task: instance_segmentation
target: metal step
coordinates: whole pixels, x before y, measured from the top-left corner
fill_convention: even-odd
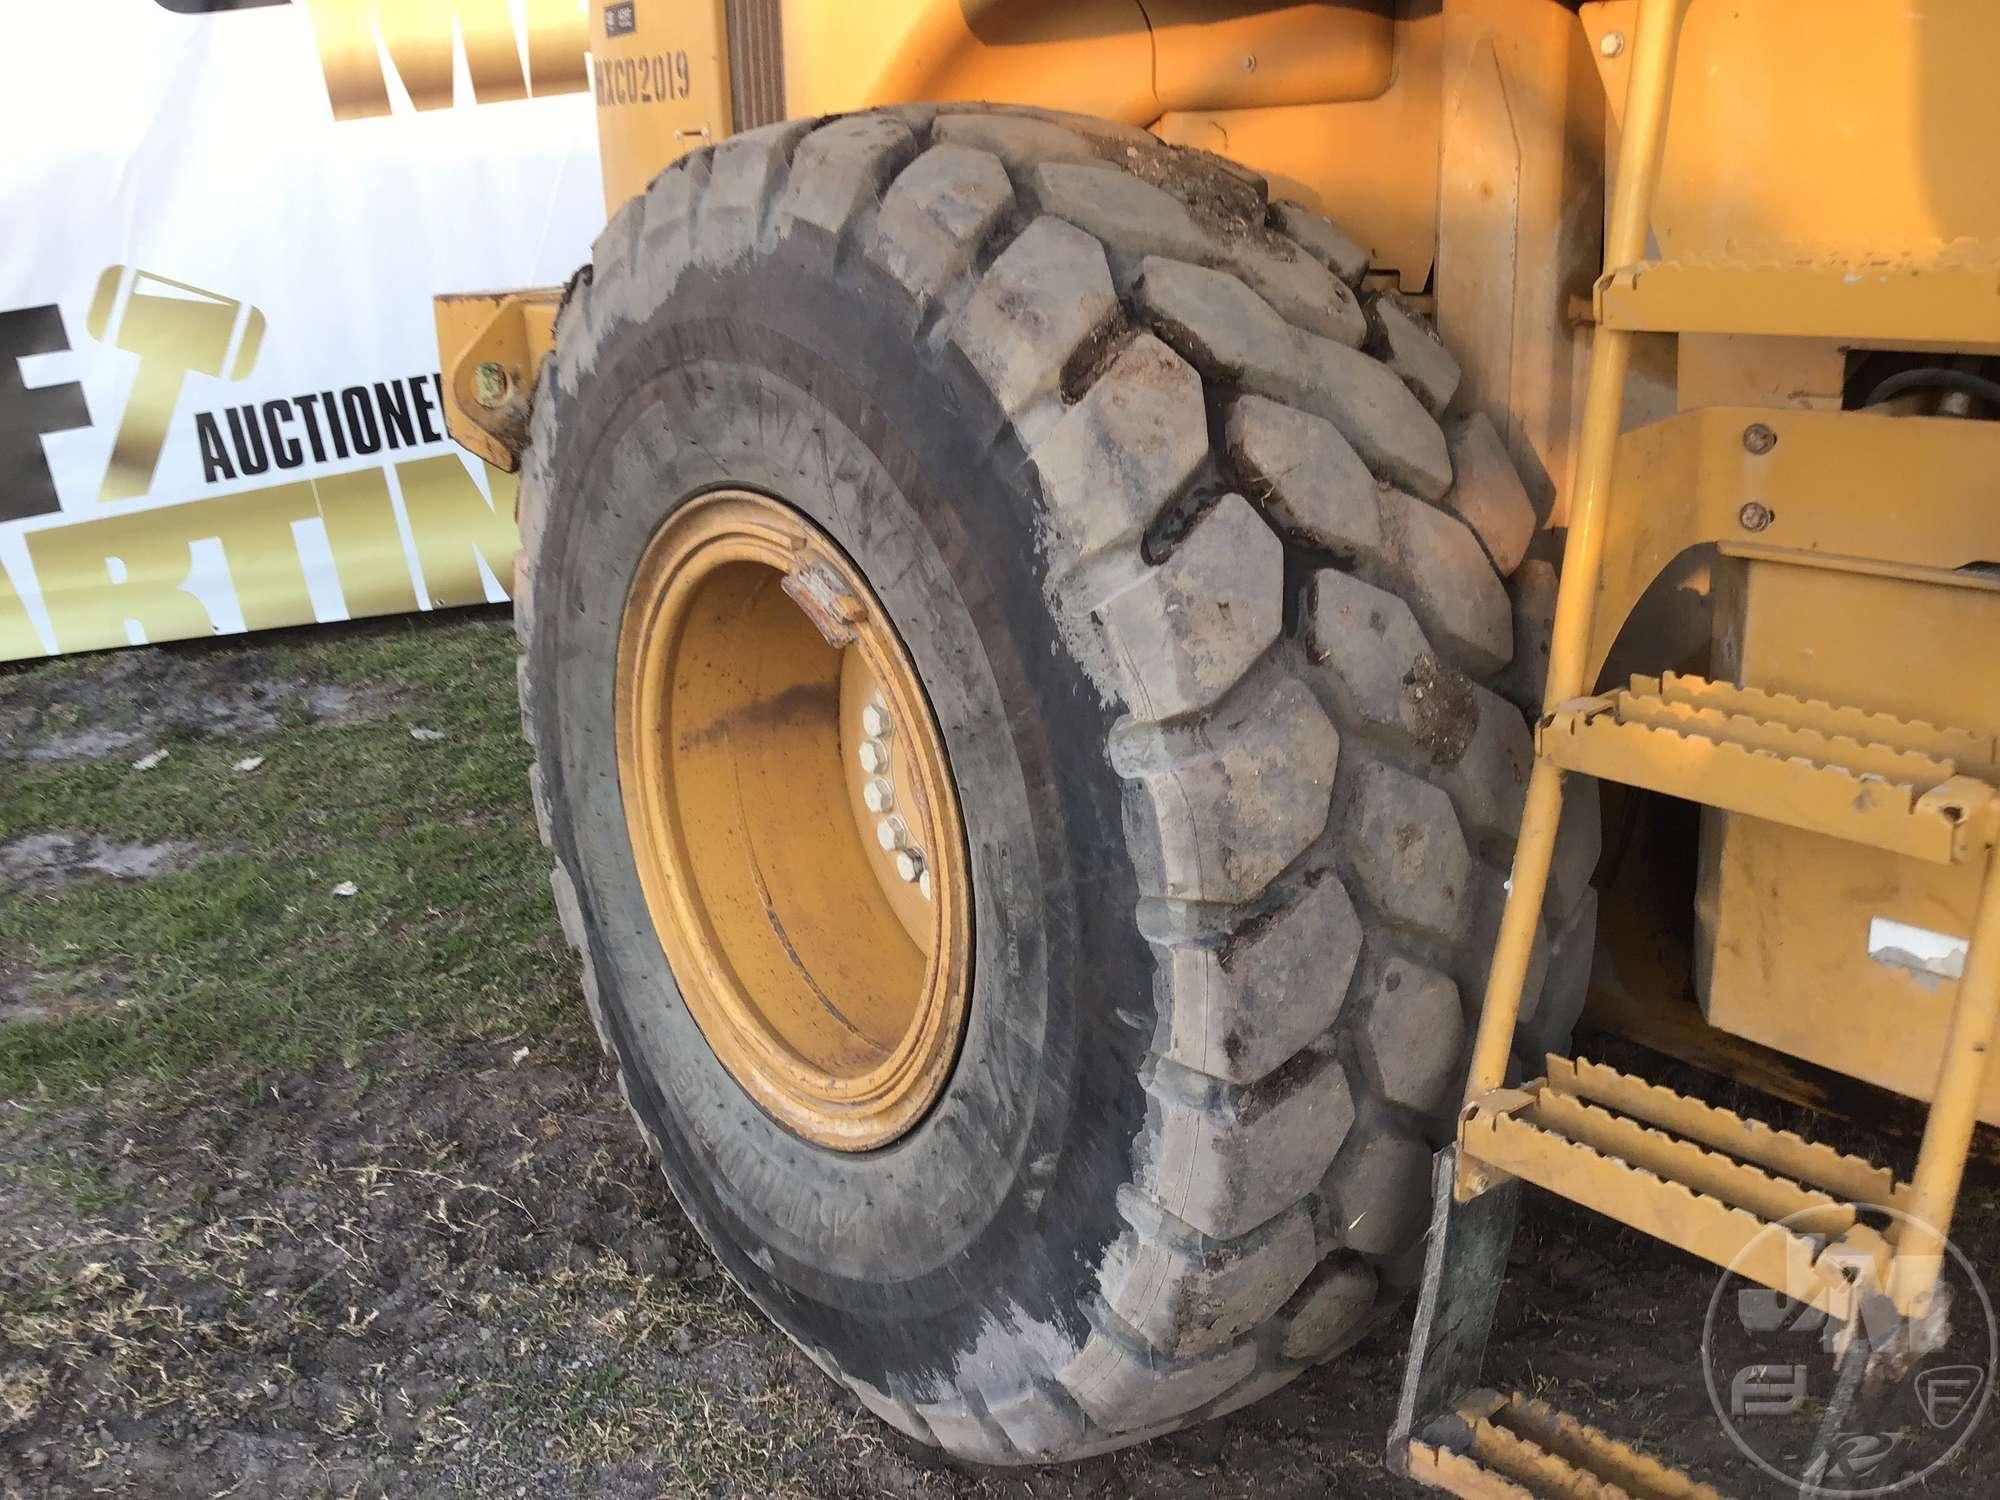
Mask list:
[[[1970,352],[2000,352],[2000,244],[1967,240],[1925,257],[1858,261],[1843,259],[1789,260],[1652,260],[1614,269],[1601,278],[1595,291],[1599,326],[1634,332],[1734,333],[1812,337],[1900,348],[1931,347]]]
[[[1472,1500],[1724,1500],[1718,1491],[1656,1461],[1541,1402],[1516,1394],[1504,1397],[1494,1392],[1471,1392],[1455,1411],[1433,1422],[1409,1443],[1407,1473],[1421,1484]]]
[[[1458,1145],[1470,1168],[1531,1183],[1817,1308],[1839,1322],[1851,1321],[1861,1297],[1884,1290],[1892,1254],[1885,1237],[1862,1219],[1859,1208],[1898,1209],[1906,1191],[1885,1168],[1740,1117],[1598,1064],[1550,1056],[1546,1079],[1488,1093],[1470,1108]]]
[[[1742,688],[1669,673],[1660,678],[1635,676],[1626,690],[1571,700],[1546,717],[1537,732],[1538,753],[1563,768],[1943,865],[1981,857],[2000,840],[2000,797],[1992,783],[1997,752],[1993,737],[1751,688]]]

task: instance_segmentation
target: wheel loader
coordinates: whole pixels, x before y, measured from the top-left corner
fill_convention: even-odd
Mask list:
[[[516,614],[534,803],[593,1020],[639,1126],[691,1220],[754,1302],[865,1406],[912,1438],[984,1464],[1071,1461],[1241,1408],[1341,1354],[1403,1303],[1416,1309],[1390,1468],[1460,1496],[1707,1496],[1717,1492],[1480,1373],[1522,1191],[1532,1188],[1671,1244],[1827,1321],[1834,1363],[1803,1490],[1880,1493],[1898,1465],[1856,1470],[1854,1435],[1903,1431],[1913,1375],[1975,1312],[1946,1287],[1947,1241],[1975,1128],[2000,1116],[1987,1056],[2000,1010],[2000,502],[2000,188],[1991,166],[2000,11],[1972,0],[1066,0],[592,0],[588,24],[609,222],[567,286],[438,299],[453,435],[520,478]],[[1682,1056],[1756,1056],[1923,1112],[1913,1170],[1902,1174],[1568,1051],[1586,998],[1628,1036]]]

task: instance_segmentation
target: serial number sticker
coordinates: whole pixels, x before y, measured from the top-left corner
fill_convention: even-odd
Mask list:
[[[682,51],[625,58],[594,59],[597,101],[601,105],[625,105],[684,100],[691,96],[691,68],[688,52]]]

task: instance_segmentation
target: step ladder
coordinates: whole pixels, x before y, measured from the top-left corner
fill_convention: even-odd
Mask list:
[[[1990,736],[1685,676],[1635,677],[1627,689],[1591,696],[1585,680],[1632,339],[1637,332],[1771,332],[2000,350],[2000,307],[1991,273],[1855,277],[1836,267],[1646,262],[1644,257],[1686,0],[1640,0],[1578,454],[1577,481],[1551,644],[1547,690],[1508,896],[1493,955],[1456,1140],[1435,1161],[1433,1226],[1390,1465],[1434,1489],[1489,1500],[1722,1500],[1717,1492],[1535,1401],[1480,1389],[1479,1369],[1500,1292],[1522,1184],[1553,1193],[1815,1306],[1860,1335],[1864,1305],[1912,1331],[1929,1308],[1980,1104],[2000,1010],[2000,757]],[[1631,785],[1933,863],[1982,866],[1984,883],[1918,1159],[1911,1179],[1600,1065],[1550,1056],[1545,1075],[1514,1088],[1504,1084],[1560,817],[1564,780],[1573,773]],[[1873,1377],[1868,1336],[1851,1338],[1822,1435],[1822,1451]],[[1863,1221],[1857,1203],[1897,1211],[1886,1230]]]

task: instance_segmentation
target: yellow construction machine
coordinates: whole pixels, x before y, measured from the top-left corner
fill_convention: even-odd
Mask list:
[[[452,433],[521,479],[516,604],[535,805],[594,1019],[638,1122],[692,1220],[758,1306],[888,1423],[964,1458],[1004,1464],[1088,1456],[1241,1407],[1339,1354],[1414,1290],[1419,1305],[1392,1466],[1462,1496],[1714,1494],[1534,1401],[1477,1392],[1523,1182],[1664,1240],[1829,1321],[1836,1374],[1800,1484],[1845,1494],[1892,1482],[1854,1434],[1895,1434],[1912,1378],[1974,1313],[1944,1294],[1947,1240],[1976,1122],[2000,1120],[1988,1051],[2000,1009],[2000,176],[1992,171],[2000,10],[1979,0],[868,0],[593,0],[589,26],[609,224],[567,287],[439,299]],[[1929,1106],[1909,1178],[1565,1052],[1586,996],[1622,1029],[1671,1053],[1762,1057],[1764,1076],[1840,1077]],[[1599,788],[1619,857],[1600,859]]]

